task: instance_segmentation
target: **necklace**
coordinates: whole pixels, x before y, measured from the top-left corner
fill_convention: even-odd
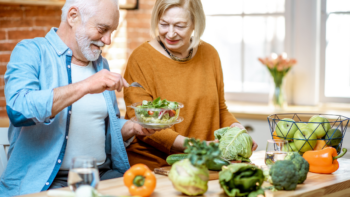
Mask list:
[[[171,58],[172,59],[176,61],[183,62],[190,60],[192,58],[193,48],[191,48],[187,57],[183,58],[179,58],[170,53],[166,48],[159,38],[158,36],[158,41],[159,43],[162,47],[167,53]]]

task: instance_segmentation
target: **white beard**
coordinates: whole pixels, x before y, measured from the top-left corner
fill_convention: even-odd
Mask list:
[[[90,47],[92,43],[100,47],[103,47],[104,45],[105,44],[101,41],[91,41],[85,33],[85,28],[81,26],[77,29],[76,34],[75,36],[79,47],[81,51],[85,58],[89,61],[93,61],[97,60],[100,54],[101,54],[101,50],[97,49],[92,50]]]

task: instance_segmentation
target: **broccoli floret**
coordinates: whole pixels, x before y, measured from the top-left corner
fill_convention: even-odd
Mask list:
[[[276,189],[279,190],[295,190],[299,179],[299,175],[295,166],[293,162],[289,160],[282,160],[280,161],[276,161],[276,162],[271,168],[269,173],[272,179],[273,184]]]
[[[284,160],[289,160],[293,162],[296,167],[297,170],[299,174],[299,177],[298,184],[300,184],[304,182],[306,180],[308,172],[309,172],[309,164],[299,153],[295,152],[289,152],[285,158]]]

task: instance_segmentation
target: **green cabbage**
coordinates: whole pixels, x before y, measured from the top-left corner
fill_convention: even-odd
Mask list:
[[[232,164],[228,166],[223,167],[222,171],[219,172],[219,181],[220,185],[228,196],[232,197],[239,196],[257,197],[259,194],[264,195],[264,191],[261,187],[264,180],[264,176],[263,171],[254,165],[248,164],[239,163],[241,164]]]
[[[219,139],[219,148],[221,151],[221,157],[227,160],[233,160],[250,161],[249,159],[252,154],[252,150],[251,150],[253,142],[252,138],[251,137],[247,132],[245,129],[241,129],[237,127],[229,128],[231,127],[224,127],[226,128],[219,129],[214,132],[215,139]]]

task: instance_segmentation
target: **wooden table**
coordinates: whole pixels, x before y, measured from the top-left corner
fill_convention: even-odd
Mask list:
[[[303,184],[299,184],[296,190],[292,191],[275,191],[277,192],[266,191],[266,197],[274,197],[279,196],[287,197],[291,196],[306,197],[322,196],[333,197],[338,197],[350,196],[350,159],[339,159],[340,169],[334,173],[326,175],[322,174],[309,173],[307,179]],[[124,186],[122,178],[118,178],[99,182],[98,190],[101,194],[110,195],[130,195],[127,188]],[[160,175],[156,175],[157,179],[157,187],[151,197],[169,197],[186,196],[175,190],[170,180],[166,176]],[[203,196],[210,197],[226,197],[217,180],[209,181],[208,190]],[[264,165],[264,157],[265,151],[259,151],[254,153],[251,158],[252,162],[259,166]],[[25,195],[25,197],[47,197],[47,192],[38,193],[29,195]],[[269,183],[265,182],[263,186],[269,186]],[[70,190],[67,188],[63,188],[60,190]]]

